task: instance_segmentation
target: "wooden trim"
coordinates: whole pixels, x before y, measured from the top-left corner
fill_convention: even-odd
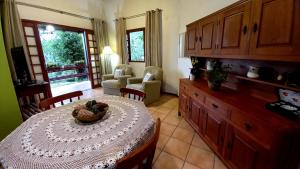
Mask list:
[[[36,25],[40,24],[51,25],[55,26],[56,29],[60,30],[75,31],[75,32],[78,31],[82,32],[86,31],[90,31],[93,32],[93,30],[89,29],[82,28],[69,26],[63,25],[58,24],[49,22],[38,21],[34,20],[22,19],[22,22],[29,22]]]
[[[94,80],[93,75],[91,61],[92,63],[91,58],[90,47],[88,41],[89,43],[89,39],[88,34],[91,34],[90,31],[85,31],[84,34],[85,38],[83,39],[85,39],[86,49],[87,61],[89,78],[91,82],[92,89],[96,88],[95,83],[94,85]]]
[[[126,30],[127,39],[128,47],[127,45],[128,49],[128,61],[131,62],[141,62],[141,63],[145,62],[145,29],[144,27],[142,28],[138,28],[134,29]],[[132,61],[131,58],[131,50],[130,45],[131,47],[130,42],[130,33],[135,32],[139,32],[141,31],[143,32],[144,48],[144,60],[142,61]]]

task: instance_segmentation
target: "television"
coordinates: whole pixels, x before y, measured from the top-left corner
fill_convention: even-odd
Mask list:
[[[16,70],[17,79],[21,81],[22,83],[26,83],[31,81],[33,79],[31,79],[29,70],[25,55],[23,48],[24,47],[16,47],[11,49],[11,53],[14,64],[15,72]]]

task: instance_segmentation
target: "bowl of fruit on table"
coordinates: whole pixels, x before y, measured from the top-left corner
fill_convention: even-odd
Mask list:
[[[74,108],[73,112],[72,113],[73,117],[80,122],[85,123],[89,123],[97,121],[103,118],[105,115],[109,107],[108,104],[100,102],[96,102],[96,100],[91,100],[93,101],[89,101],[84,105],[80,105]]]

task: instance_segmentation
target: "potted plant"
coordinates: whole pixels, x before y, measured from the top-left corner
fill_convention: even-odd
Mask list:
[[[209,88],[216,91],[220,89],[222,83],[223,83],[227,80],[228,72],[230,68],[228,65],[224,66],[223,67],[221,62],[216,62],[213,67],[213,69],[206,72],[207,80],[208,80],[208,84]]]
[[[194,80],[200,77],[201,76],[201,72],[202,72],[200,68],[205,64],[200,58],[195,57],[191,57],[191,62],[193,67],[191,68],[190,69],[190,80]]]

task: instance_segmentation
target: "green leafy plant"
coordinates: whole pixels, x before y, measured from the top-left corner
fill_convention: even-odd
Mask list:
[[[219,90],[221,86],[222,83],[226,82],[228,75],[228,73],[231,68],[229,65],[222,66],[222,63],[220,62],[216,62],[213,66],[213,70],[207,71],[206,74],[208,82],[209,87],[214,90]]]

